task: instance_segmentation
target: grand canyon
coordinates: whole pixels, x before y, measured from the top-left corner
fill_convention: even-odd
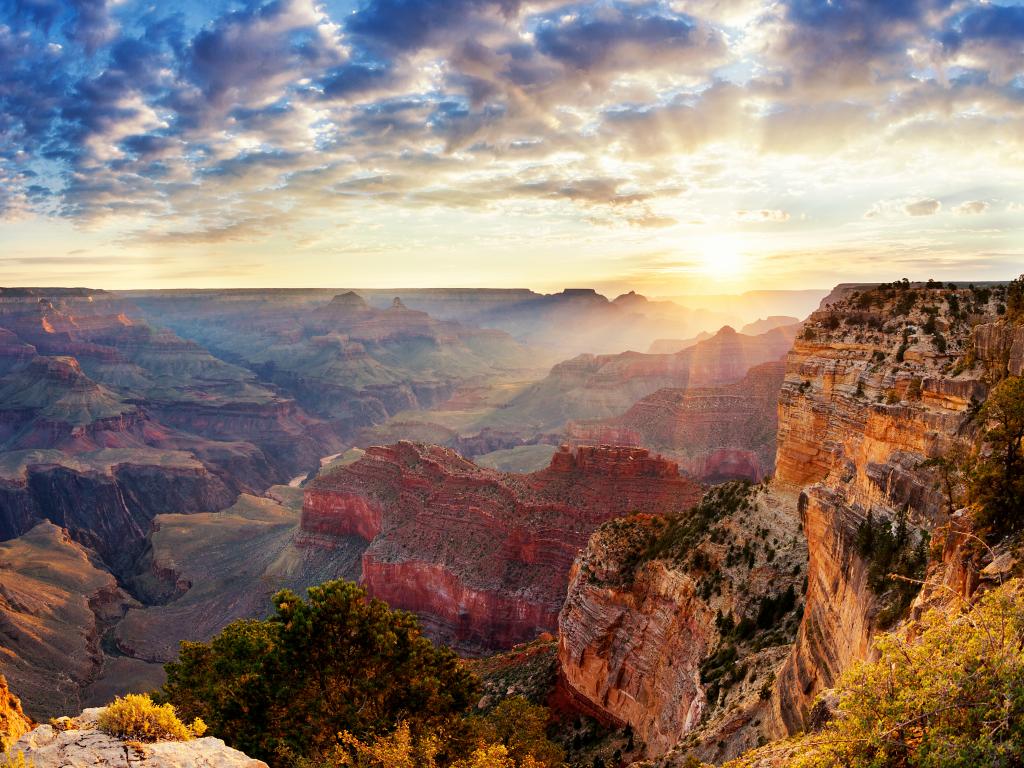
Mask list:
[[[0,768],[1015,768],[1024,765],[1024,238],[1024,7],[1021,0],[388,0],[0,0]]]
[[[975,418],[996,382],[1024,374],[1024,328],[1006,316],[1007,286],[897,283],[836,286],[800,323],[782,316],[668,342],[652,331],[645,352],[578,354],[543,368],[536,322],[523,327],[504,296],[464,291],[429,295],[432,310],[464,319],[440,319],[414,308],[419,293],[390,298],[355,292],[208,293],[122,293],[79,289],[3,289],[3,411],[3,673],[23,720],[70,715],[128,692],[159,689],[182,641],[206,643],[234,620],[264,618],[274,593],[346,578],[395,609],[411,611],[428,637],[455,650],[485,675],[487,707],[518,692],[549,708],[555,733],[589,722],[586,742],[569,741],[569,759],[647,761],[666,766],[734,760],[770,741],[814,727],[823,699],[854,663],[872,658],[873,636],[969,597],[1014,566],[971,550],[970,518],[957,510],[963,490],[935,458],[967,455],[980,438]],[[926,587],[883,586],[863,542],[865,527],[901,521],[900,567]],[[485,329],[466,320],[469,306],[477,316],[505,312],[516,320]],[[589,335],[561,339],[585,350]],[[588,296],[579,312],[592,318],[595,304]]]

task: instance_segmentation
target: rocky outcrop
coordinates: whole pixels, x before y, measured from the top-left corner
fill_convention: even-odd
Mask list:
[[[102,569],[88,551],[76,543],[61,529],[50,523],[41,523],[24,535],[0,546],[0,671],[18,693],[28,714],[39,719],[80,710],[88,688],[101,673],[107,660],[102,647],[103,633],[135,602],[119,588],[113,576]]]
[[[522,476],[478,467],[447,448],[402,442],[388,447],[371,447],[359,461],[315,479],[306,489],[301,526],[309,548],[329,547],[332,537],[362,536],[368,543],[362,559],[362,582],[371,593],[397,607],[418,612],[432,637],[469,652],[505,648],[555,628],[573,558],[592,531],[604,521],[636,510],[657,514],[689,508],[701,494],[698,485],[679,476],[676,465],[640,449],[587,448],[558,450],[547,469]]]
[[[1002,322],[980,324],[974,328],[973,334],[974,346],[978,360],[982,361],[990,372],[1000,376],[1006,373],[1016,376],[1024,374],[1024,326],[1014,326]]]
[[[795,600],[783,605],[785,593],[794,598],[806,556],[790,511],[791,498],[757,486],[748,491],[739,486],[727,486],[735,496],[708,495],[695,510],[664,520],[640,515],[601,526],[573,566],[566,602],[559,619],[559,657],[561,682],[579,700],[617,724],[629,724],[649,756],[660,756],[700,726],[715,734],[702,758],[730,757],[757,740],[758,728],[747,728],[768,707],[759,689],[767,684],[796,629]],[[720,663],[708,662],[717,655]]]
[[[117,768],[127,765],[160,768],[267,768],[267,763],[247,757],[244,753],[226,746],[222,740],[209,737],[183,741],[163,741],[150,743],[130,742],[106,733],[97,727],[97,721],[103,709],[87,709],[69,723],[70,727],[58,729],[51,725],[41,725],[20,738],[11,749],[13,754],[23,753],[27,763],[38,768],[64,768],[68,766],[90,766]]]
[[[785,371],[785,363],[778,361],[755,366],[748,371],[741,381],[724,386],[661,390],[641,400],[619,417],[597,421],[570,422],[565,429],[570,442],[596,442],[640,446],[659,451],[677,461],[683,471],[705,482],[720,482],[732,479],[747,479],[757,483],[771,474],[774,467],[777,424],[777,402]]]

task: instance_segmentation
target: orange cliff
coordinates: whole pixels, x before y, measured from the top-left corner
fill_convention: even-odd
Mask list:
[[[582,447],[573,451],[564,446],[554,453],[550,467],[525,476],[478,467],[448,448],[402,442],[386,447],[371,447],[359,461],[316,479],[305,491],[302,519],[303,544],[315,547],[330,546],[333,538],[357,536],[368,543],[363,555],[361,582],[369,592],[396,607],[419,613],[430,636],[471,653],[503,648],[555,629],[573,559],[601,522],[635,511],[658,514],[689,509],[701,495],[700,485],[680,476],[676,464],[636,448]]]
[[[804,729],[811,706],[820,692],[832,686],[851,663],[868,657],[875,632],[886,628],[885,600],[868,586],[868,566],[856,549],[857,528],[870,512],[874,519],[894,519],[905,510],[911,527],[932,532],[949,522],[948,507],[936,475],[922,463],[970,440],[974,431],[966,428],[977,405],[985,399],[993,369],[1005,373],[1021,366],[1013,351],[1024,335],[998,318],[997,297],[967,289],[880,288],[860,297],[845,297],[810,316],[805,337],[797,341],[789,357],[780,401],[776,484],[801,490],[798,511],[808,541],[809,559],[806,609],[795,646],[780,672],[774,700],[778,732]],[[935,307],[934,332],[925,331]],[[929,574],[943,581],[946,575]]]

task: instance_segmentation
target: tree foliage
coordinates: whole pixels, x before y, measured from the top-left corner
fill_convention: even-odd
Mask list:
[[[1014,533],[1024,529],[1024,450],[1021,445],[1024,440],[1024,377],[1012,376],[1004,379],[992,389],[980,412],[981,420],[989,426],[983,438],[987,451],[979,460],[975,469],[972,485],[972,498],[979,506],[978,521],[996,537]]]
[[[1006,313],[1010,320],[1013,321],[1024,319],[1024,273],[1022,275],[1008,284],[1006,295]]]
[[[926,613],[910,639],[899,633],[879,635],[875,642],[878,661],[855,664],[843,677],[837,688],[839,699],[838,715],[821,732],[804,736],[787,768],[824,768],[834,766],[856,768],[972,768],[979,766],[1012,766],[1024,764],[1024,591],[1020,580],[1014,580],[984,596],[968,610],[934,610]]]
[[[417,733],[427,733],[456,721],[479,694],[479,683],[450,649],[437,647],[422,635],[417,620],[409,614],[392,610],[381,601],[368,599],[365,592],[352,583],[338,580],[308,590],[306,601],[287,589],[274,596],[275,615],[264,621],[235,621],[209,643],[182,643],[179,661],[166,665],[167,679],[162,695],[186,718],[199,717],[209,725],[211,732],[247,754],[281,765],[296,757],[318,759],[334,751],[338,733],[346,732],[359,738],[391,732],[399,722],[405,722]]]
[[[331,756],[321,765],[325,768],[440,768],[445,765],[455,768],[554,768],[563,764],[565,751],[546,737],[547,709],[531,704],[523,697],[515,697],[504,701],[486,715],[469,717],[463,723],[471,736],[462,756],[446,756],[444,746],[450,746],[450,734],[440,731],[416,735],[407,723],[403,722],[392,733],[368,739],[361,739],[347,732],[341,733],[338,745]]]

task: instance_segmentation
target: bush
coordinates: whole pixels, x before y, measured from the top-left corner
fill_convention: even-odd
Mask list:
[[[155,704],[147,694],[128,694],[123,697],[117,697],[99,716],[98,727],[111,735],[128,740],[147,742],[164,741],[186,741],[202,735],[207,728],[201,719],[196,718],[189,728],[178,717],[174,707],[170,704]]]
[[[442,754],[451,736],[442,730],[418,735],[403,721],[392,733],[363,740],[347,732],[340,733],[338,746],[331,757],[317,768],[438,768],[443,765],[460,768],[557,768],[563,765],[565,751],[546,737],[548,711],[543,707],[533,705],[519,696],[504,701],[487,715],[470,717],[464,723],[471,733],[465,756],[453,758]]]
[[[906,512],[905,508],[897,517],[895,524],[884,518],[876,519],[870,511],[858,527],[855,540],[858,554],[868,565],[868,583],[874,594],[887,597],[887,602],[879,613],[878,624],[884,628],[892,625],[907,609],[920,589],[919,581],[924,577],[928,559],[928,534],[922,531],[915,539],[906,523]]]
[[[1008,284],[1006,294],[1005,310],[1011,320],[1016,320],[1024,318],[1024,273],[1022,275]]]

